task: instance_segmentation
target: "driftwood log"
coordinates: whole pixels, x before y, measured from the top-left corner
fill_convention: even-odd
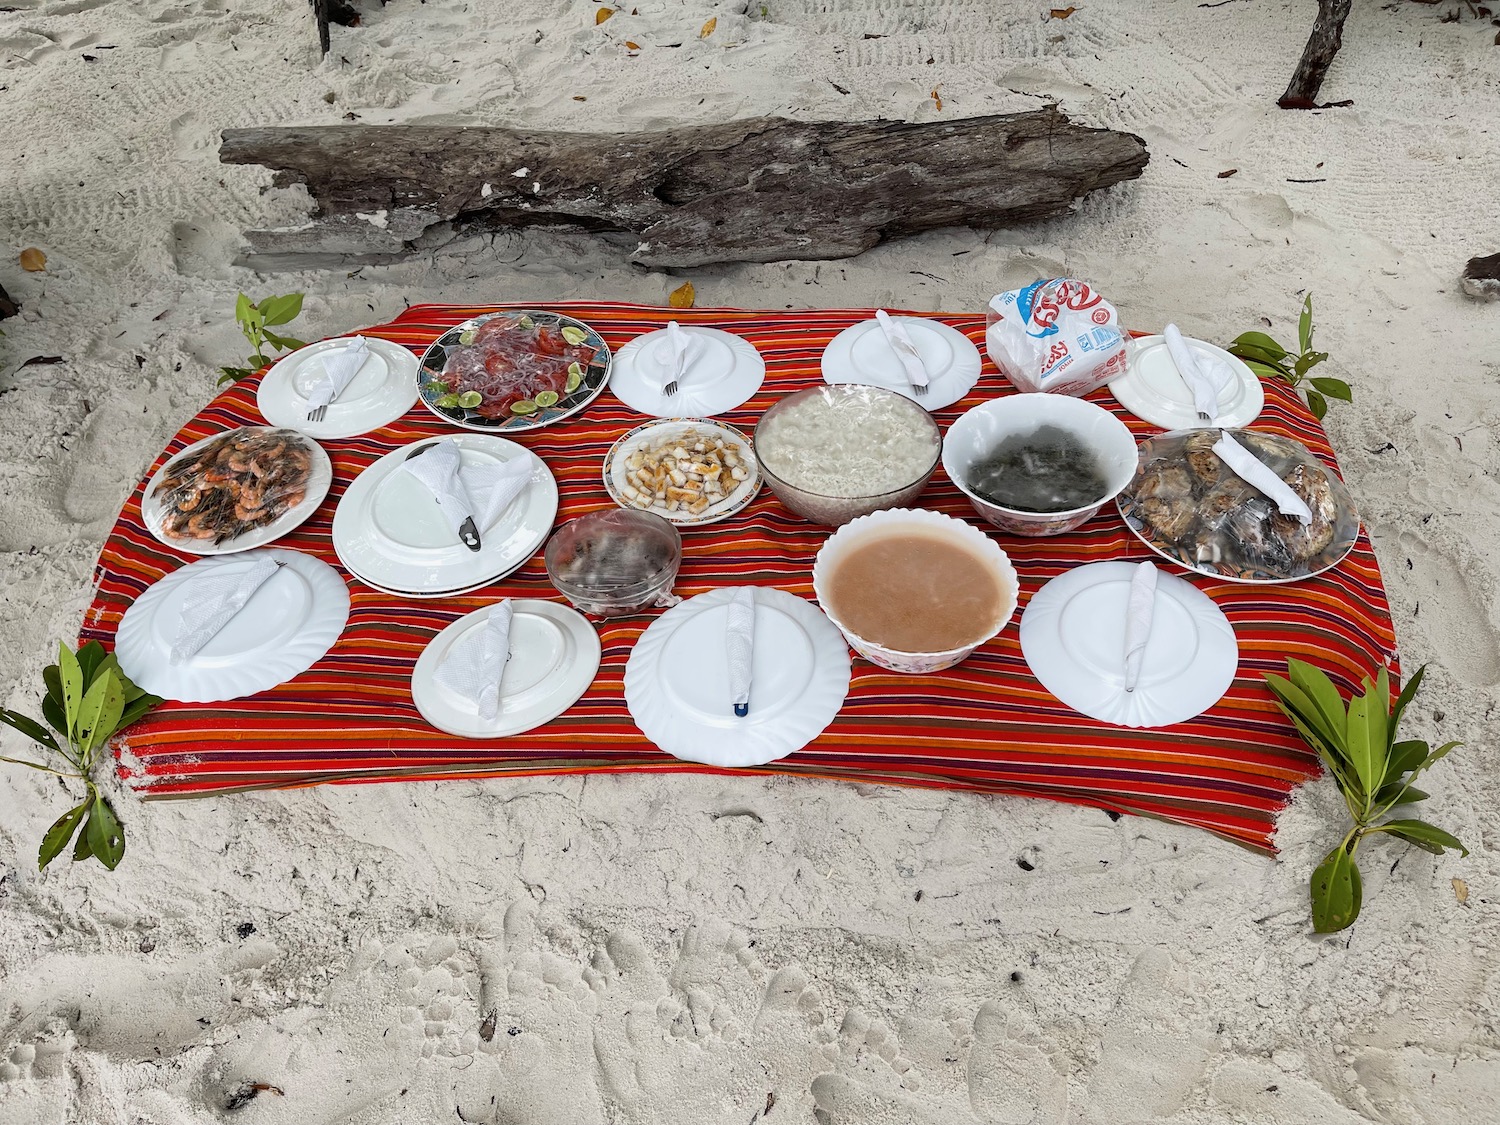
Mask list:
[[[653,267],[682,267],[717,262],[839,258],[858,254],[885,240],[945,226],[1002,227],[1058,215],[1084,194],[1139,176],[1149,160],[1144,141],[1133,134],[1075,126],[1055,107],[1024,113],[912,124],[886,121],[805,123],[770,117],[644,134],[593,134],[409,125],[225,129],[220,154],[224,163],[266,165],[275,170],[275,185],[305,184],[315,206],[311,224],[290,231],[247,231],[252,265],[306,264],[308,254],[350,261],[386,261],[478,231],[535,226],[570,226],[635,235],[632,261]]]
[[[1476,256],[1468,261],[1462,279],[1463,288],[1470,295],[1481,299],[1500,300],[1500,252],[1486,256]]]
[[[1327,108],[1318,104],[1316,100],[1329,67],[1342,45],[1342,31],[1352,6],[1352,0],[1318,0],[1318,11],[1312,31],[1286,90],[1278,101],[1280,107],[1286,109],[1306,109]],[[1346,101],[1329,104],[1339,106],[1353,104]]]

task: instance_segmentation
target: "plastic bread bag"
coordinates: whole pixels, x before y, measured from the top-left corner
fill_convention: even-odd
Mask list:
[[[312,441],[294,430],[242,426],[187,449],[169,461],[143,500],[143,519],[167,541],[221,544],[270,523],[305,500],[313,463]]]
[[[1001,293],[990,300],[986,352],[1015,387],[1024,392],[1049,392],[1081,396],[1126,372],[1126,347],[1114,307],[1086,282],[1067,278],[1036,281],[1022,289]]]

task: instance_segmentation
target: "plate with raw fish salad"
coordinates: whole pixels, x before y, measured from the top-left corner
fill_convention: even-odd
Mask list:
[[[466,429],[488,432],[512,432],[536,429],[569,417],[591,403],[608,383],[612,354],[598,333],[582,322],[562,314],[540,310],[511,310],[472,318],[444,332],[423,354],[418,375],[421,399],[432,413]]]

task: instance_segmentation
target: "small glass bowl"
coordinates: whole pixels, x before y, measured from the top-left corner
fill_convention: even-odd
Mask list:
[[[753,437],[754,451],[766,484],[786,508],[811,522],[838,527],[856,518],[883,509],[908,507],[921,494],[935,471],[942,454],[942,435],[938,424],[923,407],[893,390],[861,384],[841,384],[810,387],[786,396],[767,409],[756,426]],[[882,492],[855,496],[829,496],[786,481],[767,461],[766,450],[776,463],[775,418],[818,395],[837,411],[840,434],[857,433],[863,417],[876,402],[889,401],[908,414],[913,430],[931,435],[932,455],[930,462],[899,487]]]
[[[561,526],[548,542],[544,555],[547,574],[554,587],[582,612],[599,617],[621,616],[676,602],[670,592],[681,563],[681,536],[674,525],[657,514],[634,510],[614,509],[581,516]]]

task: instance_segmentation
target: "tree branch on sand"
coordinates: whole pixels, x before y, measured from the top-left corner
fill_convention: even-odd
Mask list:
[[[1352,0],[1318,0],[1318,12],[1312,31],[1286,91],[1277,102],[1280,107],[1286,109],[1307,109],[1326,108],[1317,103],[1316,99],[1330,65],[1341,47],[1343,27],[1352,7]],[[1338,102],[1331,105],[1347,105],[1351,102]]]
[[[1082,195],[1139,176],[1149,160],[1144,140],[1134,134],[1074,125],[1058,109],[936,122],[804,122],[768,117],[649,133],[603,134],[411,125],[225,129],[220,154],[223,163],[266,165],[276,170],[276,186],[304,183],[315,205],[312,223],[292,230],[247,232],[253,262],[262,266],[309,264],[307,255],[374,262],[435,248],[469,233],[538,226],[629,232],[638,238],[630,260],[651,267],[684,267],[714,262],[831,259],[856,255],[885,240],[952,225],[994,229],[1065,213]]]

